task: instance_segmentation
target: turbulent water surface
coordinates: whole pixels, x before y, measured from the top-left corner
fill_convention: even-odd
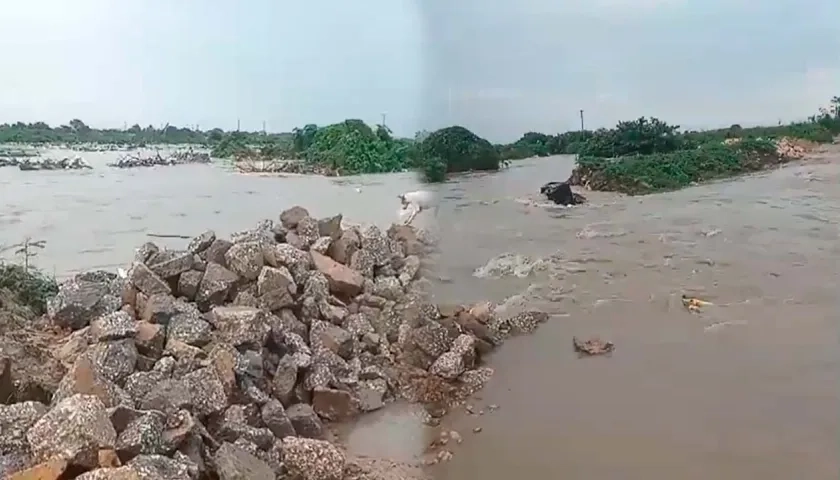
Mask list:
[[[838,273],[840,202],[840,156],[831,154],[749,178],[639,198],[590,193],[591,205],[567,209],[541,205],[535,192],[543,182],[567,178],[573,159],[564,157],[522,161],[500,174],[462,177],[443,187],[440,221],[442,248],[437,296],[443,301],[462,302],[487,299],[502,303],[502,310],[542,309],[555,314],[535,335],[511,339],[490,360],[497,373],[473,405],[483,416],[457,411],[445,421],[465,438],[463,443],[452,447],[454,458],[433,472],[442,479],[564,478],[569,479],[836,479],[838,474],[838,373]],[[193,235],[211,227],[222,235],[251,226],[297,203],[319,216],[344,213],[347,220],[387,225],[396,218],[397,194],[416,187],[413,174],[362,177],[342,180],[305,177],[249,177],[204,165],[121,170],[104,167],[117,153],[81,154],[97,168],[83,172],[25,172],[0,168],[0,244],[12,244],[27,236],[48,241],[36,262],[61,276],[84,269],[123,266],[149,233]],[[413,408],[397,408],[366,418],[348,437],[350,447],[360,453],[410,457],[424,448],[430,435]],[[613,356],[578,359],[572,351],[572,336],[596,336],[617,343]],[[714,302],[697,313],[686,312],[679,298],[684,292]],[[186,240],[161,241],[177,247]]]
[[[455,457],[437,472],[441,479],[563,478],[568,479],[836,479],[840,469],[838,453],[840,353],[838,346],[838,284],[840,249],[840,158],[835,149],[806,162],[748,178],[639,198],[590,193],[591,205],[567,209],[534,206],[532,193],[545,181],[566,179],[573,164],[570,158],[521,162],[505,174],[473,177],[449,185],[442,217],[443,276],[452,279],[436,292],[452,301],[491,299],[503,303],[503,310],[541,309],[556,314],[534,335],[510,340],[491,360],[497,374],[474,405],[475,412],[495,403],[500,409],[483,415],[457,413],[448,421],[466,440],[452,449]],[[576,358],[571,337],[599,336],[617,344],[612,357]],[[695,314],[687,311],[679,298],[686,293],[715,303]],[[493,258],[506,252],[518,268],[483,268]]]

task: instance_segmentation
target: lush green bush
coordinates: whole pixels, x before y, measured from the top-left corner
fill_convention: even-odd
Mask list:
[[[619,122],[614,129],[600,129],[596,131],[584,142],[579,151],[579,155],[610,158],[637,154],[644,155],[673,152],[684,147],[684,138],[680,135],[679,126],[670,125],[656,118],[649,119],[642,117],[636,120]]]
[[[474,171],[495,171],[500,169],[502,165],[502,160],[496,148],[488,141],[478,136],[466,128],[459,126],[452,126],[435,131],[428,135],[420,146],[420,154],[425,158],[438,158],[445,163],[447,173]]]
[[[307,161],[327,166],[341,174],[347,175],[369,173],[384,173],[401,171],[416,166],[416,152],[413,141],[393,138],[389,129],[380,125],[375,131],[361,120],[349,119],[343,122],[323,127],[308,125],[302,129],[295,130],[293,143],[296,149]]]
[[[750,139],[729,145],[718,142],[708,143],[694,149],[644,155],[610,158],[585,156],[579,158],[575,172],[570,180],[573,184],[586,185],[595,190],[616,191],[629,194],[642,194],[679,189],[698,182],[727,177],[742,173],[760,170],[772,164],[777,164],[783,160],[777,154],[775,145],[771,140]]]
[[[769,127],[744,128],[736,124],[724,129],[679,134],[679,127],[669,125],[656,119],[641,119],[631,122],[620,122],[616,128],[596,131],[584,144],[575,169],[569,180],[573,185],[584,185],[596,190],[617,191],[632,194],[648,193],[681,188],[694,183],[758,170],[785,161],[777,152],[776,140],[786,137],[822,143],[830,142],[840,131],[840,97],[833,97],[830,108],[824,109],[807,121]],[[724,140],[736,138],[740,140],[726,145]]]
[[[35,313],[40,315],[46,312],[47,301],[58,293],[58,286],[56,280],[31,267],[27,269],[23,265],[0,263],[0,289],[5,289],[15,296],[16,303],[29,307]]]

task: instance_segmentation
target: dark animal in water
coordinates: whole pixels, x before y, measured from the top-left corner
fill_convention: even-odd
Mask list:
[[[548,182],[540,188],[540,193],[544,195],[550,200],[557,204],[566,206],[582,204],[586,202],[586,199],[582,195],[572,192],[570,185],[566,182]]]

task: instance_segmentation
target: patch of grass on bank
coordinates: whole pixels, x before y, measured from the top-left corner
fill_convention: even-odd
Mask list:
[[[47,301],[58,293],[58,285],[55,279],[34,268],[27,268],[21,265],[9,263],[0,263],[0,290],[5,290],[13,296],[13,300],[19,305],[29,307],[35,314],[40,315],[46,312]]]
[[[742,128],[738,125],[712,131],[680,133],[679,126],[670,125],[655,118],[621,122],[614,129],[600,129],[592,133],[579,150],[580,156],[569,181],[573,185],[585,186],[594,190],[615,191],[630,194],[644,194],[679,189],[696,183],[758,171],[791,160],[778,146],[783,138],[804,140],[817,143],[829,143],[840,131],[840,97],[833,97],[830,107],[806,121],[771,127]]]

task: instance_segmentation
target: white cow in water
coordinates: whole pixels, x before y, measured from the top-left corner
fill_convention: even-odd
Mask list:
[[[437,197],[436,193],[424,190],[417,190],[398,195],[401,202],[402,207],[399,213],[401,219],[407,216],[403,223],[409,225],[419,213],[425,210],[433,210],[437,215],[438,207]]]

